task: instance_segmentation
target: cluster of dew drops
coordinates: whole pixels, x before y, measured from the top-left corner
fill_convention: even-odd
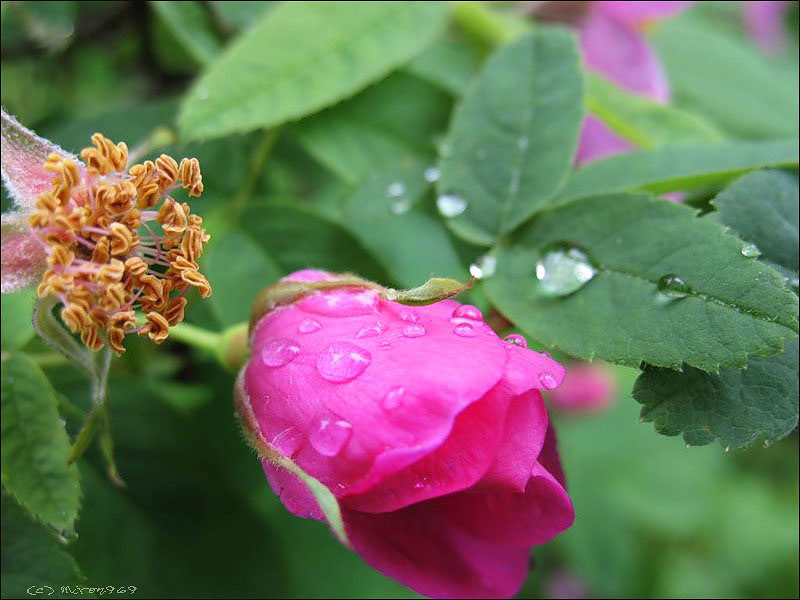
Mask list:
[[[329,343],[316,357],[315,368],[320,377],[333,384],[345,384],[358,378],[373,361],[371,352],[353,342],[339,339]],[[372,292],[353,293],[345,292],[338,294],[313,295],[302,301],[303,310],[328,316],[348,317],[361,316],[377,312],[378,297]],[[353,435],[353,425],[329,411],[315,417],[307,440],[319,455],[331,457],[341,454]],[[300,344],[294,339],[282,337],[270,340],[263,348],[260,356],[262,364],[271,369],[278,369],[291,363],[301,352]],[[471,305],[459,305],[453,311],[450,321],[453,335],[463,338],[472,338],[480,334],[482,329],[488,328],[479,309]],[[297,427],[291,426],[275,435],[270,443],[286,456],[293,457],[305,443],[305,436]],[[427,333],[416,312],[404,308],[399,314],[402,325],[400,339],[423,338]],[[383,395],[379,402],[381,409],[389,413],[403,407],[407,400],[406,388],[402,385],[392,385]],[[379,337],[390,329],[387,325],[379,321],[358,330],[353,337],[354,340]],[[301,320],[296,329],[298,335],[304,337],[323,330],[324,324],[312,315]],[[543,389],[554,389],[558,381],[551,373],[543,372],[538,377]],[[526,339],[517,333],[505,337],[505,343],[527,348]],[[389,350],[392,344],[387,338],[377,343],[381,350]]]

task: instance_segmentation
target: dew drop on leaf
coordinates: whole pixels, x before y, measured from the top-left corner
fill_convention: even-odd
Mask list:
[[[548,296],[565,296],[573,293],[580,289],[596,275],[597,269],[587,254],[577,246],[565,243],[557,243],[547,247],[535,267],[535,276],[542,291]]]

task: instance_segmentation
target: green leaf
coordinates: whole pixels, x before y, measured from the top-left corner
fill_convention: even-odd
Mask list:
[[[450,235],[439,219],[426,209],[422,200],[429,195],[430,185],[425,179],[426,169],[418,163],[409,168],[394,168],[375,175],[360,186],[346,201],[344,212],[343,223],[385,267],[394,282],[407,287],[418,285],[432,275],[465,279],[466,271],[455,249]]]
[[[31,358],[19,352],[2,357],[2,481],[7,490],[36,517],[59,530],[72,531],[79,507],[80,491],[77,467],[67,464],[70,446],[69,440],[58,412],[55,392],[44,374]]]
[[[606,123],[612,130],[641,147],[648,148],[662,146],[670,144],[694,142],[703,143],[721,141],[722,137],[718,130],[696,115],[665,105],[660,104],[644,97],[624,91],[601,76],[587,72],[586,109]]]
[[[433,157],[431,134],[445,128],[450,109],[450,99],[436,87],[413,76],[400,72],[365,90],[352,99],[301,121],[293,130],[303,148],[328,169],[350,184],[358,184],[368,175],[384,167],[410,161],[417,157]],[[409,105],[415,106],[413,111],[408,110]]]
[[[352,272],[374,281],[387,281],[385,272],[356,239],[340,224],[310,210],[293,204],[269,203],[262,200],[253,202],[243,214],[242,223],[243,229],[278,262],[286,273],[307,268],[316,268],[337,272]]]
[[[2,350],[8,350],[18,348],[22,346],[32,338],[34,333],[32,322],[32,312],[36,295],[34,289],[30,288],[11,293],[2,294],[2,318],[0,322],[2,329]]]
[[[202,65],[207,64],[213,60],[220,51],[221,45],[214,31],[210,16],[201,2],[187,1],[169,1],[157,0],[149,3],[179,42],[192,58]]]
[[[749,40],[743,42],[707,25],[693,22],[694,16],[687,13],[684,17],[665,23],[654,32],[653,40],[666,69],[675,103],[707,117],[734,135],[752,137],[783,137],[798,133],[798,79],[796,66],[785,68],[762,54]]]
[[[442,160],[439,188],[442,194],[457,194],[467,202],[465,211],[449,220],[449,224],[457,234],[470,241],[487,245],[531,216],[557,189],[570,171],[582,117],[582,77],[574,38],[561,30],[540,29],[503,47],[488,59],[480,74],[454,115]]]
[[[693,209],[658,198],[628,193],[587,198],[540,214],[522,231],[516,245],[499,252],[496,275],[486,282],[486,291],[500,312],[535,338],[585,360],[597,358],[637,367],[641,362],[678,369],[684,364],[712,372],[724,366],[743,367],[748,355],[768,355],[780,351],[784,340],[797,333],[798,298],[784,287],[784,279],[772,269],[741,254],[742,242],[712,220],[697,218]],[[576,244],[592,259],[596,275],[571,295],[552,297],[535,277],[536,265],[554,243]],[[684,298],[670,298],[659,292],[659,280],[668,275],[680,276],[688,288]]]
[[[34,520],[10,495],[2,492],[2,597],[7,598],[21,598],[30,596],[29,588],[48,586],[59,594],[62,586],[80,585],[84,582],[84,578],[72,556],[64,550],[55,533]]]
[[[658,193],[696,189],[711,185],[721,185],[749,171],[772,166],[796,166],[798,161],[798,140],[791,140],[760,142],[728,142],[717,145],[678,145],[617,155],[593,162],[576,171],[550,204],[555,205],[562,204],[578,198],[612,192],[642,190]]]
[[[743,240],[756,245],[761,254],[761,259],[778,266],[793,274],[796,280],[800,266],[798,246],[798,180],[796,175],[780,171],[760,171],[743,176],[718,195],[712,202],[718,212],[712,214],[717,220],[735,230]]]
[[[658,432],[667,435],[682,435],[688,445],[705,445],[717,439],[724,447],[735,448],[746,446],[761,438],[767,443],[776,442],[791,433],[798,423],[798,337],[786,343],[784,353],[764,358],[751,358],[744,370],[723,369],[719,374],[706,373],[689,367],[681,373],[667,369],[654,368],[645,370],[637,381],[633,391],[633,397],[643,405],[641,415],[645,421],[653,421]]]
[[[455,96],[460,97],[466,93],[472,80],[480,67],[480,55],[474,47],[462,41],[440,40],[430,46],[418,56],[411,61],[404,69],[408,72],[428,81]]]
[[[283,274],[283,270],[268,253],[247,234],[239,231],[230,231],[215,239],[206,256],[205,272],[214,289],[210,302],[223,327],[227,327],[248,319],[253,301],[262,289],[276,280]]]
[[[271,126],[307,115],[343,99],[382,77],[420,52],[440,33],[447,20],[447,6],[439,2],[286,2],[280,4],[230,46],[198,81],[185,99],[179,119],[180,129],[187,138],[209,138]]]

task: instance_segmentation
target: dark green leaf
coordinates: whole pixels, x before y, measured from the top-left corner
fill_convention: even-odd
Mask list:
[[[654,41],[660,57],[664,62],[675,102],[706,116],[729,132],[750,137],[783,137],[798,133],[798,84],[797,67],[783,67],[778,62],[765,57],[748,39],[744,43],[718,30],[692,22],[694,15],[687,14],[682,18],[666,23],[655,31]]]
[[[193,1],[171,1],[157,0],[149,3],[186,51],[197,63],[204,65],[212,61],[218,53],[221,47],[220,43],[213,29],[210,16],[202,3]]]
[[[683,363],[712,372],[723,366],[743,367],[748,355],[768,355],[780,351],[784,340],[796,334],[798,308],[797,297],[784,287],[783,278],[772,269],[741,254],[742,241],[724,231],[724,227],[708,219],[697,219],[693,209],[661,199],[642,195],[620,194],[583,199],[540,214],[522,231],[517,245],[503,250],[498,257],[497,275],[487,281],[486,291],[500,312],[535,338],[583,359],[599,358],[636,367],[642,362],[679,369]],[[552,243],[575,243],[592,258],[597,275],[573,294],[560,297],[549,295],[535,276],[536,264]],[[688,288],[684,298],[671,298],[659,292],[659,280],[668,275],[680,276]]]
[[[219,20],[225,29],[232,31],[242,31],[248,29],[257,22],[259,17],[266,11],[274,7],[278,2],[263,0],[211,0],[208,4]]]
[[[758,142],[729,142],[717,145],[679,145],[622,154],[593,162],[575,172],[551,204],[561,204],[577,198],[611,192],[634,190],[645,190],[657,193],[688,190],[723,184],[746,172],[764,167],[798,165],[798,140]]]
[[[32,359],[23,354],[15,353],[2,357],[2,481],[4,486],[24,506],[43,522],[60,530],[72,530],[79,509],[80,491],[77,468],[67,464],[70,444],[57,408],[58,403],[53,389],[46,377]]]
[[[358,188],[346,202],[343,223],[374,255],[385,267],[394,282],[401,286],[410,287],[419,285],[431,276],[450,277],[463,280],[467,274],[455,250],[450,236],[440,220],[430,213],[430,205],[427,210],[422,199],[429,197],[430,185],[425,179],[426,170],[422,165],[416,164],[409,168],[397,168],[375,175]]]
[[[281,268],[268,253],[247,234],[239,231],[230,231],[215,239],[214,243],[210,245],[205,264],[205,272],[214,290],[210,300],[223,328],[249,319],[252,302],[262,289],[276,280],[283,274]]]
[[[653,368],[645,370],[636,383],[633,393],[635,399],[643,404],[641,415],[644,420],[654,422],[657,431],[666,435],[682,435],[688,445],[705,445],[717,439],[723,446],[734,448],[746,446],[761,438],[767,443],[773,443],[788,435],[798,425],[798,337],[786,343],[784,353],[764,358],[751,358],[743,370],[724,369],[718,374],[706,373],[690,367],[679,373],[668,369]]]
[[[10,495],[2,492],[2,598],[18,598],[29,597],[31,586],[37,587],[48,586],[60,594],[62,586],[75,586],[83,583],[84,578],[72,556],[64,550],[55,533],[34,520]]]
[[[461,196],[466,202],[466,210],[449,220],[449,224],[460,236],[477,243],[488,244],[532,215],[559,187],[570,170],[582,116],[582,78],[576,46],[573,37],[560,30],[543,29],[523,36],[499,50],[487,61],[475,83],[454,115],[441,163],[440,193]]]
[[[615,132],[639,146],[646,148],[662,146],[670,144],[695,142],[702,143],[719,142],[723,137],[715,128],[697,116],[625,91],[599,75],[589,72],[587,76],[586,109],[601,119]]]
[[[714,215],[719,221],[735,230],[743,240],[756,245],[761,254],[762,259],[781,267],[797,276],[800,261],[798,255],[798,180],[796,175],[780,171],[762,171],[743,176],[718,195],[712,202],[717,211]]]
[[[187,138],[209,138],[271,126],[307,115],[341,100],[385,75],[423,50],[444,27],[447,17],[447,7],[441,2],[286,2],[279,5],[229,47],[209,68],[186,97],[179,120],[181,130]]]

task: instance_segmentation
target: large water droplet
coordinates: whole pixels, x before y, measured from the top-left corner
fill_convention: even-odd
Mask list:
[[[388,328],[387,326],[379,322],[374,325],[364,327],[357,332],[355,339],[374,337],[378,336],[385,332]]]
[[[461,337],[473,337],[477,334],[474,328],[470,323],[462,322],[455,325],[453,332],[454,334]]]
[[[445,218],[452,218],[461,214],[467,209],[467,201],[459,195],[454,193],[440,195],[436,201],[438,210]]]
[[[454,318],[460,318],[473,320],[478,321],[482,321],[483,319],[482,315],[479,309],[472,305],[465,304],[459,306],[453,311],[452,316]]]
[[[507,342],[519,346],[523,348],[527,348],[528,347],[526,338],[519,334],[510,334],[503,339]]]
[[[389,184],[386,192],[389,197],[394,198],[400,197],[404,194],[406,190],[404,182],[397,181]]]
[[[756,258],[760,256],[761,252],[755,244],[749,243],[744,245],[741,249],[741,254],[748,258]]]
[[[378,313],[378,297],[376,292],[369,290],[361,290],[345,289],[343,290],[334,290],[309,296],[300,301],[299,306],[305,311],[326,316],[341,317],[350,317]]]
[[[316,423],[309,437],[311,444],[319,454],[330,457],[338,455],[342,451],[349,441],[352,435],[352,425],[347,421],[330,416],[317,419]]]
[[[298,326],[298,332],[306,334],[314,332],[319,330],[322,326],[319,322],[313,319],[304,319]]]
[[[439,180],[440,176],[440,170],[435,166],[430,166],[425,169],[424,174],[424,180],[430,183],[433,183]]]
[[[548,390],[552,390],[558,387],[558,382],[556,378],[551,374],[546,372],[540,374],[538,378],[540,383],[542,387]]]
[[[271,445],[277,449],[283,455],[291,458],[299,451],[303,444],[305,439],[302,433],[297,427],[291,426],[278,433],[271,441]]]
[[[394,386],[383,396],[381,403],[382,408],[386,410],[394,410],[398,408],[404,403],[405,391],[402,386]]]
[[[371,361],[371,354],[366,350],[352,343],[343,341],[337,341],[328,345],[317,358],[316,366],[320,376],[328,381],[336,383],[345,383],[351,381],[360,375],[369,365]]]
[[[410,323],[403,328],[402,334],[404,337],[411,338],[415,338],[424,336],[426,332],[425,328],[421,325],[416,323]]]
[[[569,244],[560,243],[552,245],[545,249],[535,268],[535,275],[542,289],[547,295],[558,296],[565,296],[577,291],[595,276],[597,270],[585,252],[576,246]]]
[[[261,352],[261,356],[263,364],[269,367],[275,368],[284,366],[294,359],[300,351],[300,347],[292,340],[285,338],[280,338],[269,341]]]
[[[686,297],[691,291],[689,287],[683,279],[674,274],[667,274],[660,278],[657,284],[659,292],[665,297],[673,299],[678,299]]]
[[[483,255],[470,265],[469,269],[470,275],[476,279],[485,279],[492,276],[495,273],[497,261],[496,257],[491,255]]]

